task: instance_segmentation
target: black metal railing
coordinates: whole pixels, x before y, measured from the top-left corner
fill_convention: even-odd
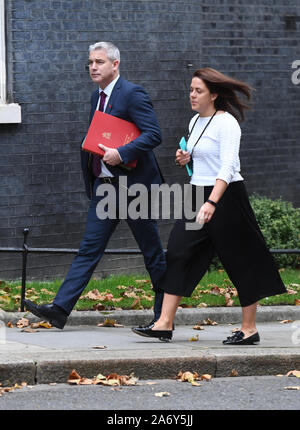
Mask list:
[[[0,252],[11,253],[22,253],[22,278],[21,301],[21,311],[24,312],[24,302],[26,290],[27,270],[27,262],[29,253],[42,253],[69,254],[77,254],[79,249],[61,248],[41,248],[29,247],[27,242],[29,231],[28,227],[23,230],[23,247],[0,247]],[[130,249],[105,249],[104,254],[131,255],[142,254],[140,249]],[[270,252],[274,254],[300,254],[300,249],[270,249]]]

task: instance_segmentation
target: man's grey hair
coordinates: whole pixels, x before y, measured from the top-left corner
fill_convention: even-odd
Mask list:
[[[99,49],[99,50],[103,50],[106,51],[107,57],[108,57],[110,61],[118,60],[120,63],[120,52],[118,48],[113,44],[109,42],[98,42],[94,44],[89,46],[89,52]]]

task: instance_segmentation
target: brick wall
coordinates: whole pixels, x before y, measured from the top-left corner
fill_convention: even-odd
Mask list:
[[[113,41],[121,50],[121,72],[124,77],[144,86],[151,96],[163,133],[163,143],[155,152],[168,183],[186,181],[185,173],[174,166],[174,155],[179,139],[185,132],[189,119],[193,114],[189,108],[188,91],[191,72],[198,67],[210,66],[248,82],[256,88],[253,100],[253,108],[242,125],[243,136],[241,150],[242,173],[246,180],[249,191],[275,197],[282,197],[300,206],[299,179],[300,152],[299,97],[300,86],[291,84],[292,62],[299,58],[300,22],[288,29],[284,16],[300,16],[299,0],[255,0],[249,5],[247,0],[185,0],[181,1],[155,0],[130,1],[68,0],[8,0],[7,8],[8,91],[10,99],[22,106],[22,125],[0,125],[0,246],[21,246],[23,227],[30,227],[29,242],[31,246],[65,247],[78,248],[83,232],[88,204],[85,195],[80,171],[79,144],[87,129],[90,93],[94,88],[85,69],[88,45],[100,40]],[[30,255],[28,276],[43,278],[65,275],[73,256]],[[144,270],[143,258],[139,257],[104,257],[94,275],[101,276],[122,271],[140,272]],[[0,254],[0,277],[15,278],[21,275],[20,256]],[[138,247],[126,225],[121,222],[108,247]],[[173,222],[165,220],[160,222],[161,235],[165,246]]]

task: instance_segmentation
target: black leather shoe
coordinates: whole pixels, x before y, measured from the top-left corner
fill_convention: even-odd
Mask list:
[[[245,334],[241,331],[236,331],[233,336],[226,337],[228,338],[222,342],[224,343],[222,344],[231,345],[254,345],[260,342],[260,338],[258,332],[244,339]]]
[[[133,327],[132,330],[135,333],[141,336],[157,338],[162,341],[167,342],[172,339],[172,330],[152,330],[153,325],[152,323],[152,326],[142,327]]]
[[[26,309],[36,316],[44,320],[48,321],[52,325],[60,329],[63,329],[66,323],[68,317],[66,313],[65,313],[57,306],[55,304],[37,305],[29,300],[25,298],[24,302]]]

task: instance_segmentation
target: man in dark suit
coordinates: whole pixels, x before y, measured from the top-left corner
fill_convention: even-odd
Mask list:
[[[103,197],[96,194],[97,188],[103,184],[111,184],[114,188],[114,194],[119,195],[119,178],[125,175],[129,187],[134,184],[142,184],[147,190],[149,197],[151,184],[161,184],[163,179],[153,152],[154,148],[161,143],[161,133],[150,98],[143,88],[130,82],[119,76],[120,52],[113,44],[105,42],[99,42],[89,47],[89,69],[91,79],[100,87],[92,93],[91,104],[90,123],[97,109],[114,116],[135,123],[141,132],[140,136],[133,141],[117,149],[102,147],[105,152],[103,158],[81,151],[81,164],[88,197],[91,201],[88,213],[85,233],[78,252],[67,275],[52,304],[36,305],[29,300],[25,300],[25,305],[27,309],[37,316],[46,320],[56,327],[63,329],[69,315],[90,279],[95,268],[102,257],[108,241],[121,218],[106,218],[98,217],[96,208]],[[145,265],[150,275],[154,288],[164,273],[166,268],[165,257],[159,235],[156,221],[151,219],[134,219],[128,216],[126,220],[143,254]],[[156,291],[154,309],[154,320],[159,319],[163,297],[162,291]],[[132,160],[137,160],[136,168],[129,171],[123,167]],[[118,213],[118,199],[116,199],[116,213]]]

